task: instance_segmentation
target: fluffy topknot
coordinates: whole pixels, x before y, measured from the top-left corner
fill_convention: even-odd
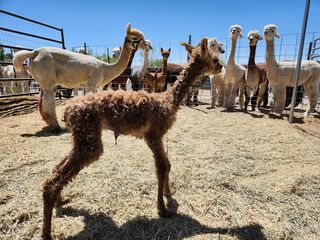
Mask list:
[[[276,28],[277,30],[277,26],[274,24],[268,24],[264,26],[264,30],[268,28]]]

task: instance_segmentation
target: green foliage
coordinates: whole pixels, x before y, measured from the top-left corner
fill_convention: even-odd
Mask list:
[[[162,65],[163,61],[163,59],[152,59],[154,60],[150,60],[149,64],[150,66],[154,66],[158,67]]]
[[[108,58],[106,54],[102,54],[104,55],[100,55],[96,56],[96,58],[104,62],[108,62]],[[109,57],[109,63],[113,63],[117,61],[117,58],[113,57]]]

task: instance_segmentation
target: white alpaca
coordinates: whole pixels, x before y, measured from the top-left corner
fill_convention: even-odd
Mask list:
[[[212,93],[211,100],[211,108],[215,108],[216,104],[218,105],[216,106],[221,106],[223,105],[224,87],[224,80],[225,68],[223,67],[220,73],[213,75],[210,76],[211,84],[211,95]],[[212,50],[215,55],[219,58],[221,53],[222,55],[225,51],[224,49],[224,45],[222,42],[218,42],[216,38],[212,38],[208,40],[208,42],[209,46]]]
[[[222,105],[223,97],[223,91],[224,86],[223,81],[223,75],[225,71],[224,67],[220,73],[210,76],[211,80],[212,90],[212,98],[211,108],[215,108],[215,103],[217,98],[218,98],[218,102]],[[218,42],[216,38],[211,38],[209,39],[208,40],[208,48],[212,49],[212,54],[217,57],[220,58],[220,53],[224,53],[225,51],[223,47],[224,44],[222,42]],[[190,103],[191,98],[193,97],[193,100],[197,106],[199,89],[200,88],[199,83],[195,83],[191,88],[189,93],[187,97],[187,105],[191,104]],[[190,54],[191,54],[194,47],[190,44],[184,42],[180,44],[185,47],[189,55]],[[198,82],[200,82],[202,77],[201,75]]]
[[[238,88],[240,88],[240,92],[239,101],[240,108],[243,108],[244,101],[243,96],[244,95],[243,90],[245,79],[245,75],[246,69],[240,65],[235,63],[235,54],[237,41],[238,37],[242,38],[242,27],[238,25],[232,25],[230,28],[229,34],[232,41],[231,51],[226,65],[226,71],[224,77],[225,88],[224,101],[224,105],[229,111],[234,109],[235,100]]]
[[[31,81],[27,80],[23,81],[7,81],[1,82],[1,88],[0,86],[1,95],[7,94],[9,93],[13,93],[13,88],[17,88],[18,93],[19,92],[26,93],[30,91],[29,86]],[[25,67],[19,72],[15,72],[14,68],[11,64],[6,66],[0,66],[0,76],[3,78],[30,78],[30,76],[28,72]]]
[[[271,103],[271,110],[281,115],[285,107],[286,87],[289,86],[293,87],[294,83],[295,70],[297,66],[297,63],[293,61],[285,61],[277,63],[275,57],[274,41],[274,37],[280,38],[280,36],[277,32],[277,27],[273,24],[269,24],[264,27],[264,38],[266,41],[266,65],[268,76],[269,81],[271,85],[273,94],[273,99]],[[299,81],[299,85],[303,85],[305,89],[305,92],[308,97],[309,101],[305,114],[307,116],[314,111],[317,103],[318,95],[318,91],[320,80],[320,64],[315,61],[307,60],[301,61],[301,68]]]
[[[62,49],[49,47],[40,48],[33,51],[21,51],[16,54],[13,61],[14,65],[17,70],[23,69],[23,61],[29,57],[29,62],[28,69],[35,80],[38,81],[41,89],[39,104],[39,109],[44,121],[55,131],[60,129],[56,116],[55,105],[55,92],[58,85],[68,88],[72,88],[84,85],[89,92],[95,91],[97,88],[102,87],[109,83],[115,78],[121,74],[128,64],[132,51],[139,49],[145,49],[147,46],[142,32],[136,29],[132,29],[130,24],[128,24],[125,38],[120,56],[116,63],[110,64],[101,61],[91,56],[77,53]]]
[[[112,56],[117,59],[120,57],[121,49],[121,45],[120,47],[116,47],[112,48]]]
[[[258,31],[250,31],[248,34],[248,40],[250,48],[250,53],[248,63],[245,79],[245,94],[246,98],[245,105],[245,109],[246,111],[249,102],[251,99],[251,106],[253,111],[255,111],[256,103],[258,101],[258,107],[260,107],[264,94],[268,86],[268,81],[266,68],[264,64],[255,64],[256,49],[258,41],[263,39]]]

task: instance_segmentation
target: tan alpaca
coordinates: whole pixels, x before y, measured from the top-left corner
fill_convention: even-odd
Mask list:
[[[128,24],[125,38],[120,56],[116,63],[110,64],[101,61],[91,56],[72,52],[63,49],[48,47],[40,48],[33,51],[19,51],[15,56],[13,60],[15,69],[19,71],[23,69],[23,61],[29,57],[28,70],[34,79],[39,82],[41,92],[39,102],[39,107],[40,113],[44,121],[55,131],[61,130],[56,117],[55,104],[55,92],[58,85],[68,88],[72,88],[81,86],[85,86],[87,91],[94,91],[98,88],[104,86],[121,74],[128,64],[132,51],[139,49],[145,49],[147,46],[142,32],[136,29],[132,29],[130,24]]]
[[[128,92],[122,91],[114,91],[92,94],[71,100],[65,111],[64,116],[67,126],[71,129],[73,138],[73,147],[71,151],[55,168],[52,175],[44,181],[43,192],[44,206],[43,213],[44,215],[42,233],[42,239],[51,239],[51,224],[53,207],[69,202],[61,197],[61,191],[65,185],[75,178],[79,171],[93,162],[98,160],[103,151],[101,135],[102,129],[107,129],[114,131],[116,136],[120,134],[129,135],[139,138],[143,138],[153,153],[155,162],[158,185],[157,207],[159,216],[164,217],[170,217],[173,213],[166,208],[164,203],[163,196],[171,196],[172,192],[169,186],[169,181],[170,163],[163,146],[162,138],[172,126],[176,118],[176,114],[183,100],[193,83],[200,75],[209,74],[214,74],[221,71],[222,66],[216,56],[213,56],[211,51],[207,46],[207,39],[203,39],[200,46],[194,49],[190,60],[186,65],[175,84],[168,91],[160,93],[149,93],[145,91]]]
[[[285,107],[286,89],[287,86],[292,87],[294,84],[294,79],[297,62],[291,61],[285,61],[277,63],[275,56],[274,41],[274,37],[280,38],[280,36],[277,32],[277,27],[273,24],[269,24],[264,27],[264,38],[266,41],[266,65],[268,76],[269,81],[271,85],[273,94],[273,99],[271,103],[271,110],[281,115]],[[318,92],[320,80],[320,64],[315,61],[306,60],[302,61],[299,81],[299,85],[303,85],[307,96],[309,101],[305,114],[306,117],[312,112],[314,112],[317,102],[318,96]]]
[[[251,106],[253,111],[255,111],[256,104],[256,100],[257,100],[259,108],[263,98],[268,85],[267,73],[265,65],[260,64],[256,64],[255,61],[256,49],[258,41],[263,39],[258,31],[250,31],[248,34],[248,39],[250,48],[250,52],[249,56],[248,65],[245,77],[245,94],[246,98],[245,103],[245,109],[246,111],[249,102],[251,99]]]
[[[235,63],[235,54],[237,41],[238,37],[242,38],[242,27],[238,25],[232,25],[230,28],[230,35],[232,42],[231,50],[226,66],[226,71],[224,77],[225,88],[224,101],[224,105],[229,111],[234,109],[235,100],[238,88],[240,88],[240,92],[239,101],[240,108],[243,108],[244,98],[244,89],[245,75],[246,69],[240,65]]]
[[[163,50],[163,48],[161,48],[160,51],[163,58],[163,64],[157,69],[155,73],[149,73],[145,74],[144,79],[144,85],[148,92],[162,92],[166,89],[164,89],[166,83],[167,69],[168,59],[170,55],[171,51],[171,47],[167,50]]]

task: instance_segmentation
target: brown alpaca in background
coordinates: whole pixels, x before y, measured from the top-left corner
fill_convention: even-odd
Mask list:
[[[170,57],[171,48],[170,48],[167,50],[163,50],[163,48],[161,48],[161,54],[163,58],[163,64],[157,69],[155,73],[148,73],[146,74],[144,79],[145,87],[149,93],[153,91],[156,92],[163,92],[166,84],[167,69],[168,61],[169,55]]]
[[[67,126],[71,129],[73,138],[73,147],[69,154],[56,166],[51,176],[44,181],[43,192],[44,206],[43,213],[44,215],[42,233],[42,239],[51,239],[51,226],[52,214],[54,206],[61,206],[69,201],[62,198],[61,193],[63,187],[73,179],[79,172],[83,168],[98,160],[103,151],[102,139],[101,138],[102,129],[109,129],[114,132],[116,137],[120,134],[129,135],[144,139],[153,153],[155,163],[158,182],[157,207],[159,216],[164,217],[169,217],[174,214],[166,208],[164,203],[163,196],[171,196],[172,192],[169,186],[169,181],[170,163],[163,146],[162,138],[172,126],[176,118],[176,114],[182,102],[195,80],[201,75],[218,73],[222,68],[218,58],[212,55],[211,51],[207,45],[207,39],[203,39],[200,45],[193,50],[190,61],[187,63],[175,84],[168,91],[161,93],[148,93],[144,91],[133,92],[117,91],[98,93],[76,98],[71,101],[64,114],[64,118]]]

